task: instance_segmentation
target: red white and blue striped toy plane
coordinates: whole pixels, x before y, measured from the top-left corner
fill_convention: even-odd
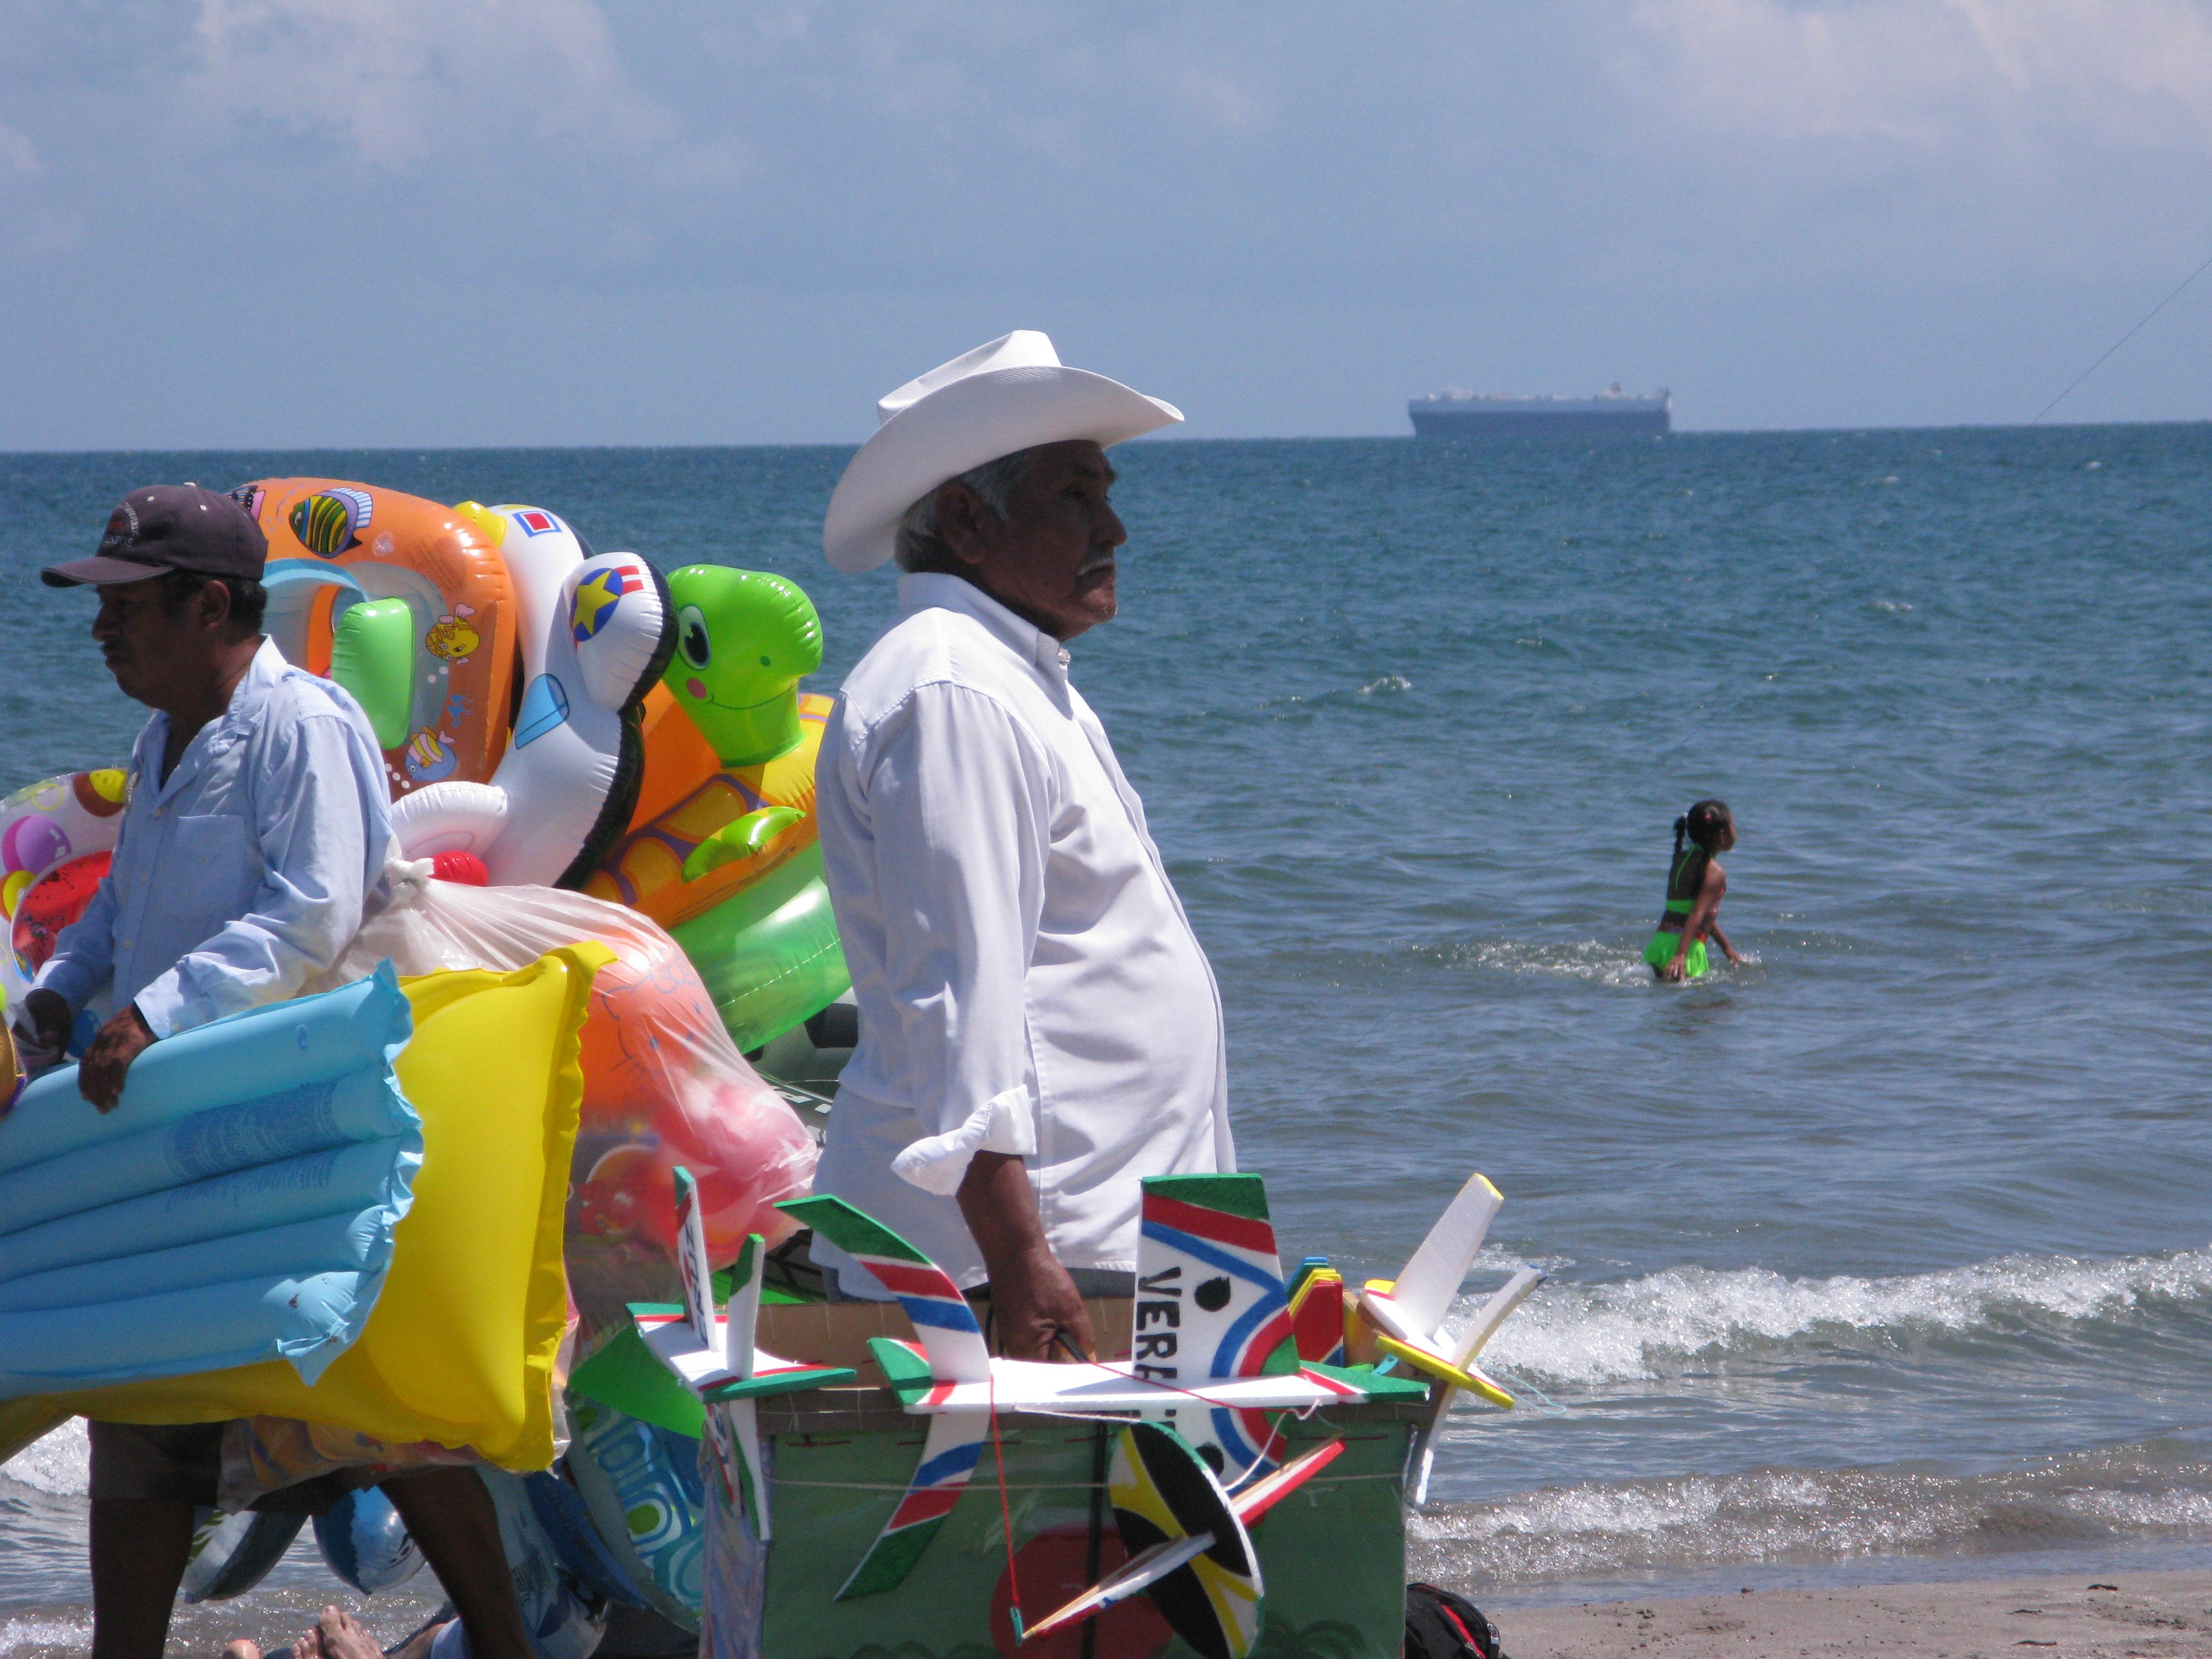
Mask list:
[[[725,1313],[715,1314],[702,1218],[696,1183],[685,1168],[674,1170],[679,1272],[684,1300],[681,1309],[633,1304],[631,1316],[649,1350],[702,1401],[707,1435],[725,1494],[741,1505],[759,1540],[770,1538],[769,1486],[765,1479],[754,1401],[763,1395],[855,1380],[853,1369],[810,1364],[782,1358],[758,1348],[754,1340],[766,1252],[761,1235],[749,1235],[732,1268],[732,1288]]]
[[[1173,1427],[1232,1492],[1275,1470],[1285,1446],[1271,1414],[1297,1413],[1382,1392],[1408,1392],[1407,1382],[1298,1360],[1262,1181],[1253,1175],[1154,1176],[1144,1181],[1131,1358],[1110,1363],[1050,1363],[993,1358],[968,1300],[946,1273],[908,1243],[839,1199],[818,1196],[780,1206],[858,1261],[897,1299],[917,1332],[919,1343],[877,1338],[870,1348],[908,1412],[930,1419],[921,1462],[901,1504],[838,1595],[844,1600],[890,1589],[903,1579],[973,1475],[994,1413],[1149,1419]]]

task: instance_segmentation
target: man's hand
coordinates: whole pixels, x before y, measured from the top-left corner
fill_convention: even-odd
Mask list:
[[[956,1199],[989,1272],[994,1327],[1001,1353],[1012,1358],[1055,1361],[1067,1357],[1053,1339],[1061,1331],[1085,1353],[1095,1352],[1095,1340],[1087,1312],[1071,1278],[1049,1251],[1022,1158],[1010,1153],[975,1153]]]
[[[27,1066],[58,1064],[64,1054],[73,1018],[66,1000],[54,990],[40,988],[27,993],[16,1012],[12,1026],[20,1054]]]
[[[79,1066],[79,1093],[104,1114],[118,1104],[131,1063],[156,1040],[133,1003],[128,1005],[102,1025],[86,1051]]]
[[[993,1329],[1001,1352],[1011,1358],[1062,1361],[1071,1357],[1054,1339],[1062,1332],[1086,1357],[1095,1352],[1095,1340],[1088,1312],[1068,1273],[1046,1249],[1031,1258],[993,1267],[991,1280]]]

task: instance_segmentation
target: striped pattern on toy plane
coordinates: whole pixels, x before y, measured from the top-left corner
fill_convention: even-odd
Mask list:
[[[1249,1183],[1210,1190],[1231,1201],[1218,1206],[1193,1201],[1210,1189],[1171,1186],[1153,1218],[1164,1236],[1142,1247],[1161,1281],[1155,1301],[1166,1308],[1141,1326],[1183,1334],[1187,1313],[1194,1346],[1167,1354],[1156,1341],[1151,1362],[1059,1364],[991,1358],[972,1313],[948,1277],[905,1241],[841,1200],[822,1196],[780,1205],[871,1270],[897,1298],[914,1324],[919,1344],[878,1338],[869,1345],[908,1411],[933,1419],[921,1461],[893,1514],[839,1595],[843,1599],[890,1589],[905,1577],[968,1481],[994,1412],[1075,1417],[1180,1419],[1199,1429],[1203,1461],[1231,1462],[1240,1480],[1260,1467],[1259,1450],[1270,1432],[1262,1412],[1300,1411],[1368,1396],[1354,1378],[1298,1364],[1257,1177],[1170,1177]],[[1195,1356],[1219,1356],[1248,1370],[1231,1376],[1211,1375]],[[1217,1431],[1214,1418],[1228,1419],[1228,1437]]]
[[[979,1323],[962,1292],[942,1269],[903,1239],[854,1206],[832,1195],[786,1201],[777,1206],[851,1255],[892,1293],[927,1347],[933,1368],[945,1376],[962,1382],[985,1382],[990,1378],[992,1361]]]
[[[855,1599],[891,1589],[900,1583],[915,1564],[967,1486],[977,1466],[988,1431],[988,1417],[965,1413],[938,1415],[930,1419],[919,1465],[892,1515],[836,1595],[837,1601]]]
[[[1298,1374],[1299,1359],[1263,1182],[1251,1174],[1150,1176],[1142,1182],[1139,1253],[1133,1322],[1132,1370],[1136,1376],[1178,1388],[1197,1389],[1223,1379]],[[1217,1405],[1164,1413],[1213,1470],[1231,1487],[1275,1466],[1278,1436],[1262,1411]]]

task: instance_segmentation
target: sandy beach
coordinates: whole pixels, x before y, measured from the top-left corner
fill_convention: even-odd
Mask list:
[[[1773,1591],[1504,1611],[1495,1615],[1511,1659],[1618,1659],[1629,1655],[1672,1656],[1675,1659],[1727,1659],[1754,1655],[1779,1659],[1878,1653],[1900,1659],[2020,1659],[2026,1654],[2049,1653],[2056,1659],[2191,1659],[2212,1655],[2212,1571],[2118,1575],[2111,1580],[2034,1578],[1835,1589]]]

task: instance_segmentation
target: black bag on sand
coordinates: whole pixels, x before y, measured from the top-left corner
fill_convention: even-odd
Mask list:
[[[1464,1598],[1426,1583],[1410,1583],[1407,1589],[1403,1659],[1505,1659],[1498,1629],[1480,1610]]]

